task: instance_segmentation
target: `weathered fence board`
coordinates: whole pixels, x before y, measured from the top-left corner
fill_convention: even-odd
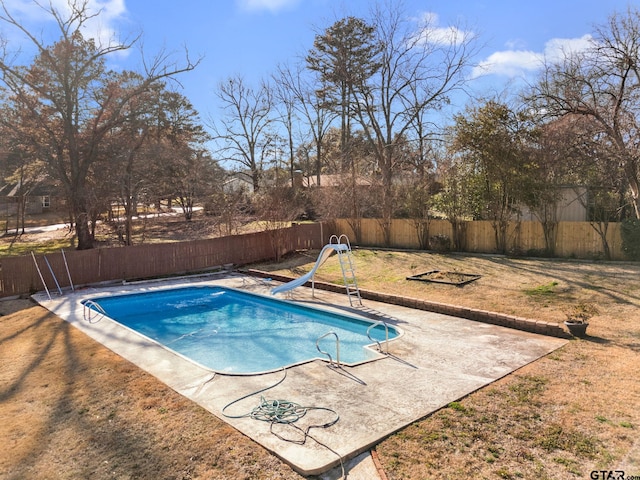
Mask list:
[[[559,222],[557,229],[555,252],[558,257],[595,258],[602,258],[604,254],[600,236],[589,222]],[[507,249],[525,254],[534,251],[543,251],[545,247],[543,230],[540,222],[524,221],[517,224],[513,223],[507,231]],[[337,231],[345,233],[352,239],[352,243],[363,246],[385,246],[383,231],[380,222],[375,219],[360,219],[360,236],[356,236],[352,227],[353,221],[339,219],[335,222]],[[490,221],[474,221],[466,223],[466,251],[476,253],[493,253],[497,251],[494,231]],[[391,222],[391,248],[420,248],[414,220],[397,219]],[[606,235],[612,260],[624,260],[619,223],[610,223]],[[429,224],[429,237],[435,237],[439,235],[452,238],[453,234],[450,223],[445,220],[432,220]]]
[[[320,248],[327,242],[332,231],[328,224],[300,224],[285,229],[195,241],[158,244],[146,244],[127,247],[105,248],[80,251],[65,251],[70,275],[74,285],[82,285],[121,280],[130,280],[204,271],[228,264],[243,265],[277,257],[274,246],[278,246],[278,254],[282,255],[296,250]],[[0,258],[0,296],[12,296],[43,290],[43,285],[30,255],[15,257]],[[46,262],[48,261],[61,288],[70,287],[62,252],[45,255],[37,255],[36,260],[47,287],[55,292],[56,284]]]

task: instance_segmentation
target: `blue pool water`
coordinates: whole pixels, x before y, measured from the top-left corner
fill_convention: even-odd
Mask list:
[[[240,374],[270,371],[318,358],[328,359],[319,353],[316,347],[316,340],[328,332],[335,332],[340,338],[340,362],[345,363],[357,363],[375,358],[378,354],[363,346],[372,344],[366,333],[372,322],[223,287],[186,287],[167,290],[97,298],[91,299],[104,309],[108,317],[215,371]],[[320,348],[336,359],[335,337],[331,335],[320,341]],[[371,337],[380,341],[385,339],[385,326],[379,325],[370,330]],[[399,332],[389,326],[389,338],[395,338]]]

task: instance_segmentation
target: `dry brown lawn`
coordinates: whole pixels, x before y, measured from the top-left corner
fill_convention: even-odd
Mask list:
[[[640,365],[640,264],[517,259],[494,256],[463,256],[375,250],[355,251],[358,283],[363,288],[559,322],[566,307],[586,300],[597,304],[601,313],[592,319],[587,339],[572,339],[565,347],[409,426],[377,445],[377,454],[389,479],[474,478],[503,479],[590,479],[590,471],[624,469],[627,475],[640,475],[640,383],[637,370]],[[285,464],[223,422],[41,308],[23,301],[0,303],[0,350],[0,439],[0,479],[112,479],[226,479],[301,478]],[[433,270],[480,274],[482,278],[463,287],[408,281],[404,277]],[[251,267],[297,276],[312,267],[317,252],[306,252],[274,264]],[[338,262],[330,260],[318,271],[317,280],[341,282]]]
[[[227,479],[272,478],[295,479],[300,477],[261,447],[200,407],[170,389],[156,379],[89,338],[41,307],[31,307],[0,318],[0,436],[3,446],[0,450],[0,479]]]

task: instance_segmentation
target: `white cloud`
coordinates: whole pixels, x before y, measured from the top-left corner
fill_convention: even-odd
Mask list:
[[[585,50],[592,45],[592,38],[589,34],[582,37],[570,39],[555,38],[547,41],[542,52],[520,49],[512,49],[495,52],[479,63],[472,73],[473,78],[490,74],[506,76],[511,78],[524,76],[537,71],[543,66],[544,62],[557,62],[568,54]]]
[[[547,61],[554,62],[559,61],[568,54],[584,51],[593,45],[593,37],[589,33],[579,38],[567,39],[552,39],[545,44],[544,54]]]
[[[421,17],[417,19],[419,28],[416,35],[417,39],[420,43],[427,43],[437,45],[457,45],[462,43],[468,37],[468,33],[455,26],[447,26],[445,27],[439,26],[439,18],[438,14],[431,12],[424,12]]]
[[[482,61],[472,70],[472,77],[474,78],[489,74],[502,75],[510,78],[520,76],[527,72],[532,72],[538,70],[543,64],[544,55],[536,52],[521,50],[506,50],[493,53],[487,59]]]
[[[117,23],[125,17],[127,11],[124,0],[89,0],[87,7],[87,12],[91,17],[83,27],[83,35],[88,38],[92,38],[102,45],[109,45],[117,36]],[[16,15],[20,22],[28,26],[49,23],[53,21],[52,15],[31,0],[3,0],[7,10]],[[70,0],[51,0],[51,5],[65,20],[71,12]],[[42,5],[48,8],[49,2],[43,2]]]
[[[287,8],[294,6],[299,3],[299,0],[237,0],[238,4],[243,10],[250,11],[256,11],[267,10],[274,12]]]

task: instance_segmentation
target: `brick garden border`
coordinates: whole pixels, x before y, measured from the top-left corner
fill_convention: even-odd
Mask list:
[[[405,307],[464,318],[470,320],[502,326],[519,330],[561,338],[571,338],[560,324],[477,309],[424,300],[397,295],[380,293],[364,289],[360,289],[361,298]],[[253,269],[242,270],[242,273],[261,278],[269,278],[282,282],[288,282],[296,278]],[[345,293],[345,286],[330,283],[315,281],[314,285],[317,289],[339,293]],[[311,282],[306,282],[304,286],[311,287]]]

